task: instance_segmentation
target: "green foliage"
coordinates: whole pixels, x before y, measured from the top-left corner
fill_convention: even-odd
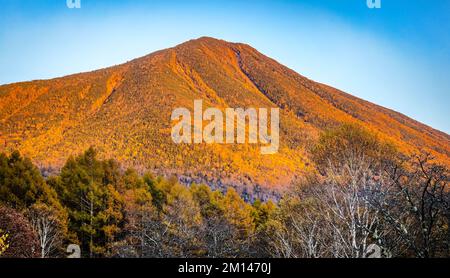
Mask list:
[[[62,251],[53,249],[60,249],[62,240],[67,238],[68,234],[67,223],[68,225],[68,218],[66,209],[61,205],[56,192],[53,187],[48,185],[37,168],[33,165],[29,159],[21,157],[20,153],[16,151],[9,156],[0,153],[0,203],[21,212],[25,212],[31,223],[31,227],[41,243],[49,239],[50,235],[42,233],[39,227],[42,227],[42,221],[50,220],[51,224],[45,228],[52,229],[54,228],[58,230],[58,244],[55,239],[51,252],[44,251],[43,253],[50,255],[50,253],[57,254],[53,251]],[[21,252],[12,250],[12,254],[15,256]],[[49,228],[54,223],[57,227]],[[23,225],[25,231],[28,231],[26,226]],[[18,250],[13,244],[13,249]],[[47,217],[51,214],[51,220]],[[19,256],[26,256],[23,253]],[[43,209],[45,207],[45,214]]]
[[[56,194],[53,189],[48,186],[38,170],[29,159],[21,157],[18,151],[14,151],[9,157],[4,154],[0,154],[0,203],[2,203],[19,210],[24,209],[39,201],[54,206],[59,206]]]
[[[157,208],[158,212],[161,213],[163,209],[163,206],[166,204],[167,200],[167,188],[171,186],[171,184],[167,181],[165,179],[159,178],[155,181],[152,175],[147,173],[148,174],[145,174],[143,179],[145,183],[148,187],[149,191],[152,196],[152,201],[153,205]]]
[[[51,233],[56,240],[50,244],[41,244],[41,257],[62,255],[62,243],[79,243],[84,257],[120,256],[171,257],[187,256],[232,257],[237,255],[248,256],[252,236],[257,228],[265,224],[274,207],[272,203],[257,202],[252,206],[244,201],[234,189],[229,189],[225,195],[218,191],[213,191],[206,185],[183,186],[173,177],[168,179],[160,177],[155,178],[149,172],[142,176],[132,169],[122,172],[119,165],[113,160],[98,160],[95,148],[90,148],[80,156],[69,158],[59,175],[44,179],[37,168],[27,159],[22,158],[16,151],[9,157],[5,155],[0,156],[1,202],[25,211],[35,234],[42,232],[42,222],[51,223]]]
[[[112,243],[120,231],[123,220],[123,198],[117,190],[120,179],[120,173],[117,164],[111,160],[107,161],[101,161],[96,158],[96,151],[91,147],[81,156],[74,158],[70,158],[62,169],[59,181],[55,184],[62,203],[68,210],[70,221],[69,228],[73,234],[80,242],[83,250],[88,250],[89,257],[98,256],[103,256],[107,254],[109,244]]]
[[[264,203],[262,202],[258,199],[253,204],[253,216],[255,225],[257,230],[262,229],[266,226],[268,222],[273,216],[277,209],[276,205],[270,200],[269,201]]]
[[[223,214],[223,210],[220,206],[220,202],[223,198],[223,194],[218,191],[212,191],[209,186],[203,185],[192,184],[190,188],[193,195],[194,200],[198,203],[202,216],[206,218],[216,217]]]
[[[167,257],[190,256],[231,257],[239,254],[246,256],[250,247],[251,239],[257,228],[264,226],[274,207],[272,203],[257,202],[252,206],[244,201],[234,189],[229,189],[225,195],[218,191],[212,191],[209,186],[193,184],[190,188],[179,184],[176,178],[153,177],[149,172],[142,176],[132,169],[121,172],[120,167],[115,160],[98,160],[95,148],[90,148],[80,156],[69,158],[61,171],[60,175],[49,177],[46,181],[41,175],[39,171],[28,159],[24,159],[16,151],[9,157],[5,155],[0,155],[0,200],[7,205],[24,210],[38,235],[42,227],[41,222],[51,223],[51,231],[56,241],[51,244],[41,244],[41,256],[56,256],[62,249],[62,242],[80,244],[83,257],[122,256],[126,253],[130,256],[158,256]]]
[[[122,185],[120,189],[120,191],[126,191],[126,190],[142,188],[144,187],[144,182],[142,178],[139,175],[136,170],[132,169],[127,169],[124,174],[122,178]]]

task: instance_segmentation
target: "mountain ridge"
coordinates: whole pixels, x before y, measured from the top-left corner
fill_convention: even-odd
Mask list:
[[[287,185],[312,167],[309,158],[309,148],[325,129],[345,123],[354,123],[362,125],[378,134],[381,139],[392,142],[404,153],[428,151],[444,164],[450,165],[450,136],[395,111],[366,101],[324,84],[313,81],[301,75],[243,43],[232,43],[207,37],[201,37],[121,64],[97,70],[50,79],[0,85],[0,151],[9,151],[17,149],[29,157],[42,168],[51,167],[58,169],[69,155],[75,155],[94,144],[102,156],[117,158],[123,165],[166,175],[176,174],[199,182],[204,181],[210,184],[255,185],[271,188]],[[177,107],[192,107],[194,99],[204,99],[205,106],[224,108],[229,107],[279,107],[281,111],[281,142],[280,153],[272,156],[261,156],[255,147],[247,145],[185,145],[177,146],[170,141],[170,112]]]

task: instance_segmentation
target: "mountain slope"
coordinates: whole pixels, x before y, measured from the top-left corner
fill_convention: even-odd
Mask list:
[[[450,161],[450,136],[424,125],[398,113],[357,98],[325,85],[311,81],[244,44],[232,43],[204,37],[110,68],[53,79],[19,83],[0,86],[0,151],[20,150],[41,167],[58,169],[70,155],[77,154],[94,144],[104,157],[114,157],[126,166],[133,166],[143,171],[147,169],[160,174],[178,174],[188,180],[205,181],[216,186],[256,184],[266,188],[286,185],[309,168],[308,157],[308,148],[324,129],[343,123],[359,123],[376,132],[383,138],[394,143],[405,153],[429,151],[440,161],[448,165]],[[278,107],[282,109],[281,114],[280,152],[274,155],[261,155],[258,146],[242,145],[175,145],[170,138],[171,125],[170,116],[173,109],[179,107],[193,108],[193,99],[203,99],[204,107]]]

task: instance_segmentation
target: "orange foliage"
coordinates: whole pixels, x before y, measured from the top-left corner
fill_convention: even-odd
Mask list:
[[[218,182],[234,185],[259,185],[265,187],[287,186],[297,177],[313,168],[310,162],[310,148],[325,129],[346,123],[359,124],[377,133],[380,139],[391,142],[404,153],[428,151],[446,165],[450,164],[450,137],[446,134],[433,129],[395,112],[349,95],[336,89],[311,81],[244,44],[236,44],[210,38],[200,38],[114,67],[50,80],[26,82],[0,86],[0,152],[18,149],[41,167],[60,168],[69,156],[80,153],[94,144],[102,157],[114,157],[126,167],[134,167],[142,172],[146,169],[164,175],[178,174],[199,182]],[[170,116],[173,109],[179,107],[192,108],[194,99],[204,99],[204,106],[225,107],[279,107],[281,111],[280,150],[278,154],[267,156],[259,154],[259,147],[247,145],[175,145],[170,139]]]

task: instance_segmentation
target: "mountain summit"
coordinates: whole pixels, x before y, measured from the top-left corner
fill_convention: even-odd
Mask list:
[[[211,38],[203,37],[134,60],[124,64],[91,72],[72,75],[60,78],[11,84],[0,86],[0,152],[17,149],[30,158],[42,168],[59,169],[69,156],[78,154],[94,144],[102,157],[115,157],[122,165],[166,175],[176,174],[186,181],[206,182],[215,186],[252,184],[268,188],[286,185],[309,168],[309,148],[323,130],[344,123],[360,124],[377,133],[380,137],[393,143],[403,152],[408,153],[428,151],[440,161],[448,165],[450,161],[450,136],[411,119],[401,114],[360,99],[328,86],[309,80],[245,44],[228,42]],[[258,147],[247,145],[207,144],[193,145],[175,145],[171,139],[171,112],[178,107],[192,108],[194,99],[202,99],[205,106],[224,108],[229,107],[279,107],[281,116],[280,151],[273,155],[261,155]]]

